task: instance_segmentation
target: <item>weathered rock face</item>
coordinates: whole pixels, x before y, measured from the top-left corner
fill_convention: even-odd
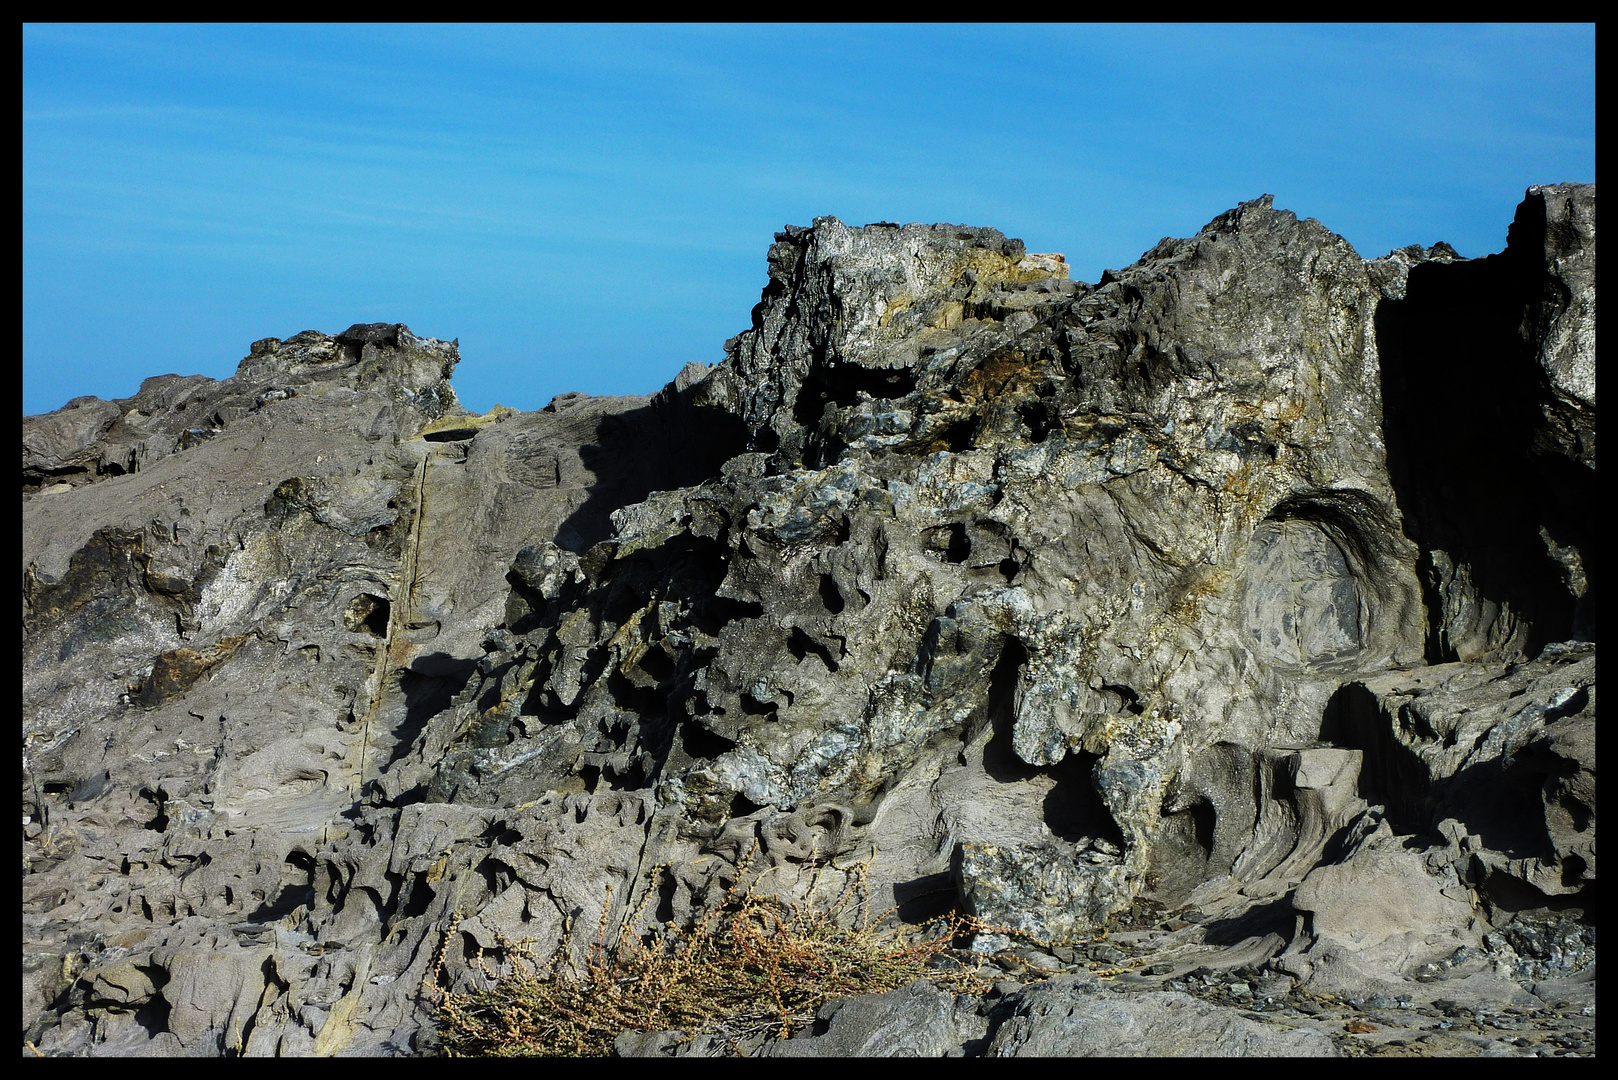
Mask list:
[[[1595,484],[1594,199],[1587,188],[1564,185],[1531,189],[1516,216],[1505,253],[1474,261],[1433,260],[1413,267],[1403,288],[1377,311],[1384,391],[1388,406],[1389,472],[1403,494],[1407,531],[1424,549],[1420,572],[1432,615],[1427,651],[1428,661],[1473,660],[1492,655],[1534,656],[1546,642],[1594,638],[1595,576],[1585,561],[1593,545]]]
[[[431,1042],[423,979],[464,988],[486,978],[468,959],[521,938],[541,960],[582,949],[604,920],[688,918],[757,843],[779,889],[812,899],[860,860],[902,919],[923,920],[956,903],[1000,929],[975,946],[1066,948],[1143,903],[1196,906],[1203,917],[1154,945],[1165,969],[1263,964],[1303,981],[1413,979],[1518,910],[1591,902],[1594,889],[1594,187],[1531,188],[1503,254],[1468,262],[1441,245],[1367,261],[1316,222],[1249,202],[1090,287],[992,229],[817,223],[778,234],[752,327],[651,399],[560,398],[541,413],[466,416],[447,385],[456,349],[383,324],[257,343],[233,380],[152,379],[128,402],[82,401],[24,424],[25,1038],[49,1052],[402,1053]],[[1101,1052],[1033,998],[994,1038],[942,1005],[939,1032],[893,1035],[953,1052]],[[1135,1001],[1136,1053],[1177,1026],[1274,1054],[1330,1049],[1317,1033],[1266,1037],[1173,992]]]
[[[174,973],[204,955],[254,956],[235,1033],[250,1041],[266,985],[263,947],[327,1010],[354,969],[349,959],[332,968],[306,954],[318,942],[305,925],[290,939],[276,921],[311,906],[310,884],[328,871],[319,854],[353,830],[363,791],[465,681],[507,607],[512,549],[536,533],[586,547],[610,530],[609,509],[681,481],[698,454],[681,450],[680,411],[645,398],[589,399],[567,394],[542,412],[469,417],[455,403],[445,377],[458,358],[453,344],[414,338],[405,327],[357,327],[335,338],[312,333],[256,344],[234,379],[151,379],[137,398],[109,404],[125,419],[81,445],[56,445],[60,458],[132,460],[114,446],[121,425],[180,433],[157,460],[135,456],[133,472],[85,471],[73,489],[33,491],[24,466],[24,744],[26,1029],[76,977],[76,966],[110,948],[124,970],[150,972],[105,1015],[90,995],[104,1052],[226,1052],[236,1047],[224,1022],[185,1026],[161,1019],[172,1009],[214,1008],[217,988]],[[25,463],[38,430],[59,431],[58,414],[25,420]],[[312,1051],[316,1034],[294,1023],[286,1052]],[[182,447],[197,417],[218,430]],[[281,1033],[264,1028],[255,1047],[276,1047]]]

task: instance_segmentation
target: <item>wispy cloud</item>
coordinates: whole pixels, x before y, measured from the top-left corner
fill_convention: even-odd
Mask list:
[[[1478,254],[1499,243],[1513,203],[1528,182],[1594,177],[1594,28],[1589,26],[341,26],[25,26],[23,33],[24,410],[37,411],[98,388],[108,365],[87,362],[79,345],[81,310],[100,296],[163,354],[131,348],[130,366],[172,366],[175,346],[213,356],[177,326],[306,325],[319,312],[341,322],[346,305],[422,309],[470,342],[503,326],[509,404],[541,403],[557,390],[557,355],[573,356],[591,378],[658,382],[687,358],[712,359],[720,339],[657,334],[659,355],[622,325],[625,288],[636,295],[636,320],[697,335],[735,332],[762,281],[762,253],[775,228],[828,212],[851,220],[946,220],[998,226],[1045,249],[1066,250],[1084,275],[1127,263],[1166,233],[1188,233],[1237,200],[1272,190],[1282,204],[1342,232],[1366,253],[1442,235]]]

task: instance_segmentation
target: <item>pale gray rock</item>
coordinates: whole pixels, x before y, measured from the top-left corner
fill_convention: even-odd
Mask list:
[[[999,1025],[986,1051],[988,1057],[1324,1057],[1337,1056],[1330,1039],[1310,1026],[1254,1022],[1232,1008],[1219,1008],[1174,991],[1116,995],[1089,984],[1059,978],[1022,990],[1015,998],[1012,1015]]]
[[[1577,893],[1595,880],[1595,648],[1588,642],[1548,650],[1532,663],[1442,664],[1407,672],[1392,672],[1345,685],[1328,725],[1334,738],[1365,745],[1374,767],[1362,786],[1369,797],[1386,806],[1399,831],[1441,838],[1454,865],[1471,883],[1510,893],[1554,897]]]
[[[1412,974],[1419,967],[1481,941],[1481,929],[1473,910],[1472,895],[1449,864],[1431,873],[1422,854],[1402,846],[1384,820],[1341,861],[1313,868],[1292,894],[1291,905],[1302,917],[1300,931],[1279,966],[1312,986],[1310,956],[1317,950],[1352,955],[1360,967],[1383,970],[1398,978]]]
[[[960,1057],[973,1040],[982,1040],[989,1023],[971,1011],[964,1033],[957,1022],[957,998],[921,979],[892,992],[839,999],[820,1010],[816,1026],[826,1028],[822,1034],[767,1042],[755,1056],[766,1057]]]
[[[1537,243],[1542,253],[1545,295],[1532,320],[1525,323],[1524,332],[1536,345],[1537,357],[1555,395],[1546,412],[1547,428],[1563,436],[1572,435],[1577,439],[1563,449],[1593,468],[1595,463],[1593,418],[1596,401],[1595,306],[1595,199],[1593,186],[1563,184],[1532,186],[1513,223],[1514,241],[1525,246]]]
[[[867,862],[870,908],[916,926],[959,906],[1000,927],[974,943],[1012,966],[1107,967],[1120,994],[1058,982],[968,1004],[922,986],[827,1008],[823,1030],[778,1051],[1002,1053],[1317,1053],[1331,1049],[1317,1029],[1244,1016],[1257,984],[1428,1001],[1468,986],[1480,1002],[1542,1002],[1526,989],[1593,972],[1595,769],[1594,186],[1532,188],[1501,254],[1468,261],[1441,243],[1368,261],[1322,225],[1253,200],[1091,285],[990,228],[817,222],[778,233],[752,326],[650,398],[559,397],[539,412],[466,414],[449,388],[459,349],[386,323],[256,342],[232,379],[161,376],[117,403],[82,399],[23,424],[24,1041],[49,1054],[398,1055],[432,1050],[434,993],[470,990],[525,964],[579,964],[593,940],[694,919],[743,873],[763,893],[828,904]],[[623,1042],[620,1053],[705,1053],[721,1044],[706,1035]]]

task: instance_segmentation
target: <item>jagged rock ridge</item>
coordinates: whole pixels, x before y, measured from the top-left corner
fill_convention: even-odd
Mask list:
[[[955,904],[1017,935],[980,934],[978,951],[1022,947],[1061,964],[1113,918],[1161,909],[1195,914],[1134,941],[1153,962],[1134,1007],[1144,1031],[1168,1030],[1187,971],[1253,968],[1305,989],[1558,1003],[1523,989],[1594,969],[1517,956],[1500,932],[1592,906],[1594,883],[1594,187],[1530,188],[1502,255],[1463,261],[1443,244],[1366,262],[1340,237],[1257,199],[1089,286],[992,229],[816,223],[778,234],[752,327],[650,399],[559,398],[540,413],[467,416],[447,385],[456,347],[382,324],[256,343],[234,379],[150,379],[134,400],[76,402],[24,424],[25,1040],[51,1053],[401,1053],[431,1045],[424,977],[467,988],[485,978],[467,959],[516,938],[576,954],[602,920],[690,918],[756,841],[782,892],[838,887],[836,867],[867,858],[876,891],[917,922]],[[1045,1054],[1069,1040],[1034,993],[959,1019],[939,1047]],[[1250,1052],[1327,1052],[1303,1034],[1249,1042]],[[1215,1008],[1206,1030],[1236,1032]]]

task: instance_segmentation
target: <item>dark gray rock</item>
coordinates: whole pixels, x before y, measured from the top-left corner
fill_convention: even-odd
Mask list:
[[[1536,656],[1547,643],[1594,639],[1595,600],[1588,558],[1596,541],[1589,509],[1595,499],[1594,185],[1531,188],[1511,227],[1506,251],[1479,260],[1428,260],[1411,267],[1378,314],[1377,339],[1387,419],[1389,475],[1400,489],[1408,534],[1424,549],[1420,571],[1432,615],[1426,651],[1428,662]]]

